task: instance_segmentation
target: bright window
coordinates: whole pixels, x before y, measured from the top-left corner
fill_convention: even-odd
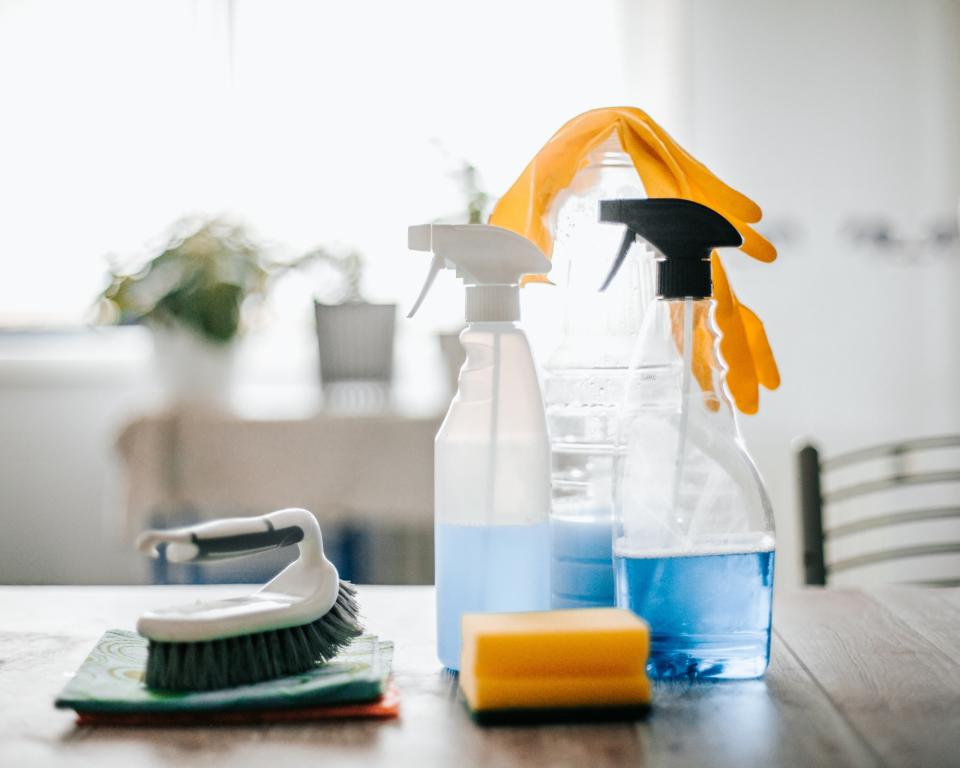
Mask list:
[[[107,254],[131,254],[157,239],[170,223],[185,213],[229,213],[250,223],[259,235],[295,253],[317,244],[338,242],[356,246],[367,256],[366,294],[373,300],[411,301],[427,264],[405,251],[405,226],[456,212],[462,201],[451,173],[462,158],[476,164],[490,193],[501,194],[552,131],[581,110],[625,101],[621,5],[614,0],[587,3],[538,0],[343,2],[240,0],[166,0],[0,1],[0,260],[0,324],[25,325],[80,323],[103,282]],[[439,325],[460,312],[462,300],[458,292],[438,291],[424,313]],[[301,285],[297,296],[309,297],[314,287]]]

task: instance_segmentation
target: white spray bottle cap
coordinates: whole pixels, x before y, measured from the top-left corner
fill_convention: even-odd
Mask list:
[[[512,322],[520,319],[519,288],[521,277],[527,274],[541,274],[549,271],[550,263],[536,245],[524,237],[510,230],[496,226],[475,224],[457,225],[427,224],[408,227],[408,247],[412,250],[433,252],[434,256],[424,285],[408,317],[416,313],[430,289],[441,268],[455,269],[458,277],[463,280],[466,288],[466,302],[465,317],[468,322]]]

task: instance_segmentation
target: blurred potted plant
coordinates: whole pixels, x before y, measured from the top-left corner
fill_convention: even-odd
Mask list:
[[[354,250],[338,253],[322,248],[318,248],[304,255],[302,259],[325,265],[334,271],[338,277],[332,284],[340,286],[314,302],[320,365],[320,375],[328,405],[338,406],[349,403],[338,401],[339,392],[348,393],[356,402],[349,402],[350,407],[373,408],[385,406],[389,399],[393,375],[393,357],[396,305],[371,303],[363,298],[361,291],[364,263],[363,256]]]
[[[140,260],[134,265],[112,264],[109,284],[98,299],[99,320],[119,324],[145,323],[153,332],[158,372],[167,395],[174,404],[219,407],[226,405],[229,396],[237,338],[241,331],[244,305],[264,299],[273,280],[280,274],[303,263],[304,258],[288,263],[267,261],[260,247],[241,225],[218,219],[184,219],[176,224],[159,252],[144,263]]]

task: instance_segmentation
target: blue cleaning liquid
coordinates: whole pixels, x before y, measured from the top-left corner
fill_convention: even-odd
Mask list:
[[[652,677],[670,678],[745,679],[759,677],[764,673],[769,661],[774,550],[663,556],[625,556],[615,548],[615,562],[618,606],[629,608],[647,621],[651,630],[651,646],[648,672]]]
[[[553,515],[551,519],[551,607],[556,609],[573,608],[609,607],[615,605],[615,592],[612,547],[612,520],[610,516],[598,515]]]
[[[439,659],[448,668],[459,671],[460,649],[460,621],[462,613],[481,612],[512,612],[546,610],[549,606],[549,522],[535,525],[465,526],[437,524],[435,550],[437,605],[437,638]]]

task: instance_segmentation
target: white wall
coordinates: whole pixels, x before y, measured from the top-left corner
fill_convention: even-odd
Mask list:
[[[0,521],[4,532],[0,539],[0,583],[139,583],[148,576],[143,558],[118,536],[119,527],[110,518],[120,512],[120,476],[113,450],[115,438],[125,421],[148,405],[153,397],[149,340],[137,329],[121,329],[103,334],[80,333],[50,334],[0,334]]]
[[[929,218],[955,209],[960,193],[960,64],[960,4],[946,0],[862,0],[789,2],[785,0],[624,0],[622,34],[616,44],[630,50],[622,102],[644,106],[714,171],[761,203],[770,221],[796,224],[797,239],[781,245],[778,263],[759,266],[734,253],[725,258],[738,295],[765,320],[784,378],[779,391],[763,394],[760,415],[741,420],[748,442],[770,486],[780,534],[779,584],[796,584],[799,574],[791,440],[802,435],[815,436],[829,455],[871,441],[960,430],[960,360],[959,260],[921,265],[886,264],[853,248],[839,233],[844,222],[854,214],[889,214],[905,231],[919,231]],[[10,349],[5,338],[0,357],[0,582],[124,582],[143,578],[143,563],[104,527],[116,490],[112,446],[117,428],[150,399],[150,367],[138,351],[101,352],[92,361],[67,350]],[[527,135],[525,153],[541,140]],[[606,84],[595,98],[610,99]],[[413,294],[419,275],[409,275]]]
[[[851,217],[875,214],[892,219],[903,233],[921,233],[932,218],[955,214],[960,196],[960,4],[946,0],[864,0],[788,2],[784,0],[685,0],[670,28],[684,54],[674,74],[682,93],[669,103],[678,122],[670,128],[677,138],[718,175],[759,202],[772,226],[785,223],[796,229],[796,238],[780,245],[780,259],[773,265],[756,264],[736,252],[724,257],[735,291],[764,319],[784,380],[778,392],[763,393],[759,415],[740,419],[749,445],[770,487],[780,536],[779,579],[784,586],[800,579],[792,439],[813,436],[827,455],[870,443],[906,437],[960,431],[960,307],[960,252],[953,250],[952,259],[913,265],[891,263],[855,248],[841,231]]]

